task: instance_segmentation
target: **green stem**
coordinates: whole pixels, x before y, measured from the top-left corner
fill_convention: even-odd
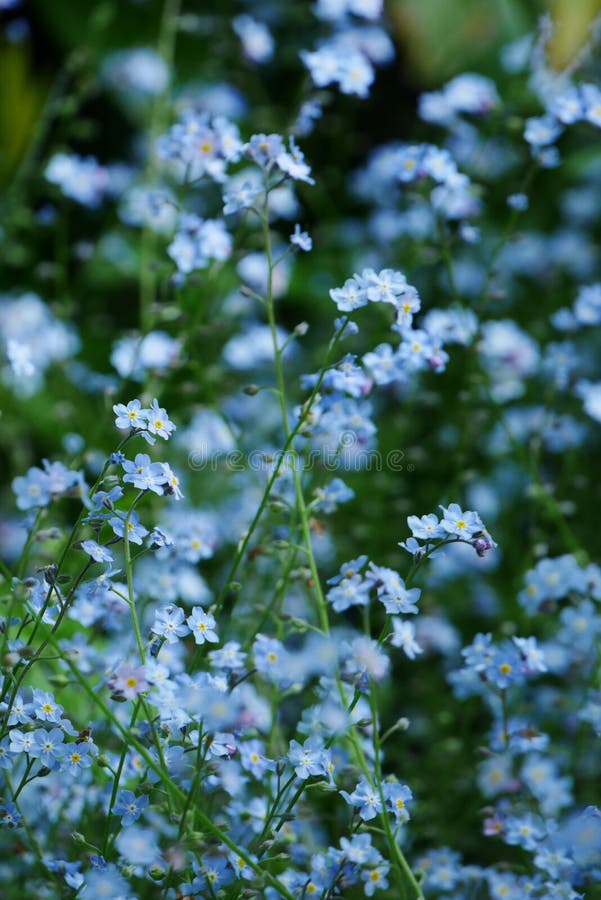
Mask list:
[[[281,453],[278,457],[274,468],[269,478],[257,510],[244,537],[240,542],[232,564],[215,604],[216,611],[215,616],[220,611],[230,588],[231,583],[236,574],[269,500],[272,488],[278,476],[287,453],[296,437],[302,430],[318,395],[328,364],[331,355],[339,340],[340,330],[329,343],[324,363],[314,387],[299,416],[298,422],[286,440]]]
[[[376,785],[381,802],[383,811],[380,816],[380,820],[386,835],[388,844],[392,851],[395,869],[399,876],[397,879],[405,897],[407,883],[414,892],[414,896],[420,900],[424,900],[422,891],[396,840],[386,808],[386,803],[383,791],[382,782],[381,755],[381,742],[378,728],[377,713],[377,688],[372,679],[370,686],[369,700],[372,713],[373,742],[375,762]]]
[[[159,737],[156,730],[152,715],[147,702],[145,698],[141,696],[140,698],[142,706],[146,715],[157,753],[157,757],[164,773],[168,773],[168,771]],[[173,814],[173,805],[171,796],[167,792],[167,802],[170,814]]]
[[[37,841],[34,836],[24,815],[22,814],[17,801],[17,796],[13,790],[9,774],[5,770],[4,778],[13,802],[18,812],[21,817],[20,824],[26,834],[32,849],[39,863],[50,876],[56,884],[58,892],[57,896],[61,896],[63,892],[64,884],[58,875],[48,869],[44,860],[44,855]]]
[[[268,191],[266,187],[262,218],[264,244],[268,266],[268,273],[266,297],[266,308],[273,346],[276,377],[283,429],[288,444],[292,432],[289,422],[281,349],[278,343],[272,286],[274,265],[272,255],[268,215]],[[306,547],[307,558],[312,577],[318,617],[323,634],[329,635],[329,624],[326,601],[324,596],[312,546],[307,509],[295,455],[292,468],[297,506],[301,529]],[[416,891],[416,897],[423,900],[423,896],[407,862],[394,837],[383,799],[380,779],[378,779],[378,788],[382,797],[383,811],[380,816],[395,866],[396,876],[400,889],[404,891],[405,878]],[[362,749],[352,721],[349,728],[348,736],[360,769],[367,779],[371,782],[370,769]],[[347,708],[346,696],[340,675],[337,671],[336,682],[343,707]]]
[[[477,303],[480,303],[485,300],[494,274],[495,266],[501,253],[508,242],[515,228],[517,222],[522,211],[517,209],[512,209],[509,215],[501,236],[492,251],[486,271],[483,286],[480,292]],[[525,193],[538,170],[538,164],[533,161],[526,171],[522,182],[519,189],[519,193]]]
[[[449,285],[453,299],[459,302],[461,299],[457,289],[456,281],[454,271],[454,267],[450,244],[445,221],[437,216],[437,228],[439,239],[439,243],[442,257],[449,281]]]
[[[27,538],[22,550],[16,570],[17,578],[22,579],[24,575],[28,560],[30,548],[38,528],[39,523],[42,515],[42,509],[37,509],[33,524],[27,536]]]
[[[127,742],[124,742],[116,771],[114,775],[113,784],[107,814],[103,844],[102,852],[102,856],[106,858],[108,851],[110,836],[110,822],[118,791],[122,773],[129,748]],[[138,698],[138,701],[134,707],[130,721],[129,728],[131,730],[135,723],[140,707],[140,702]]]
[[[133,571],[129,538],[129,529],[131,516],[136,506],[144,494],[142,490],[134,500],[128,512],[125,520],[123,532],[124,546],[124,557],[128,594],[128,604],[130,611],[131,619],[142,664],[145,664],[145,650],[136,610],[133,580]]]
[[[155,180],[158,169],[158,161],[155,147],[157,138],[166,126],[169,107],[169,98],[171,86],[178,19],[181,0],[165,0],[159,31],[157,46],[157,52],[164,62],[169,76],[164,91],[156,97],[153,106],[150,125],[148,163],[144,180],[145,184],[150,184]],[[151,262],[156,258],[156,248],[157,238],[156,233],[146,224],[142,231],[140,251],[140,291],[139,295],[140,317],[140,327],[142,334],[146,334],[152,327],[152,306],[155,298],[156,274]]]
[[[262,220],[264,243],[268,266],[268,274],[266,298],[266,306],[269,326],[273,343],[276,378],[280,408],[286,443],[290,442],[292,431],[289,421],[284,374],[282,360],[282,352],[278,342],[273,293],[273,272],[275,267],[273,263],[268,213],[268,192],[266,189]],[[292,473],[301,530],[306,547],[308,562],[316,598],[318,619],[324,635],[329,633],[329,627],[326,602],[322,591],[320,579],[312,549],[312,544],[307,510],[297,463],[297,455],[293,450]]]

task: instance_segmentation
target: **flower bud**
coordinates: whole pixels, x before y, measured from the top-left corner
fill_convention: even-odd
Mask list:
[[[159,864],[154,864],[148,869],[148,874],[150,878],[156,881],[162,880],[165,876],[166,872]]]

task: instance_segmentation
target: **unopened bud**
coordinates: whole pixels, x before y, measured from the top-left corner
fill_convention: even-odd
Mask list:
[[[56,577],[58,570],[57,564],[52,564],[44,568],[44,578],[46,582],[50,585],[54,585],[56,581]]]
[[[166,872],[159,864],[154,864],[148,869],[148,874],[153,880],[158,881],[164,878]]]
[[[2,660],[2,668],[8,670],[12,670],[20,661],[20,655],[14,652],[10,652],[5,654]]]
[[[359,719],[356,724],[357,724],[357,727],[362,728],[366,728],[372,725],[372,719],[367,717],[365,718]]]
[[[62,533],[60,529],[56,527],[52,527],[47,529],[43,529],[37,532],[34,538],[39,541],[58,540],[62,538]]]

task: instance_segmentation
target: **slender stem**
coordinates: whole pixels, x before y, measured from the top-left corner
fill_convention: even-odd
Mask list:
[[[163,772],[168,773],[168,771],[162,747],[155,726],[149,706],[145,698],[142,695],[140,698],[142,707],[146,715],[148,723],[154,742],[157,753],[157,757]],[[173,806],[172,799],[169,793],[167,793],[167,802],[170,814],[173,814]]]
[[[124,546],[124,556],[128,594],[128,602],[132,623],[141,660],[144,665],[145,661],[145,648],[141,633],[136,610],[134,586],[133,583],[133,570],[131,556],[131,550],[129,538],[129,532],[131,516],[136,506],[144,494],[142,490],[134,500],[127,514],[124,524],[123,534]]]
[[[157,51],[165,64],[168,75],[167,83],[164,89],[155,99],[153,106],[150,125],[148,162],[144,179],[146,184],[151,184],[156,177],[158,166],[158,161],[155,146],[157,138],[166,126],[172,77],[176,37],[181,0],[165,0],[159,31]],[[143,335],[152,328],[152,305],[154,301],[156,284],[156,273],[151,263],[156,255],[156,234],[146,223],[142,231],[140,251],[140,291],[139,295],[140,315],[140,328]]]
[[[119,788],[120,780],[129,748],[127,742],[124,742],[117,767],[114,776],[112,789],[107,814],[103,844],[102,854],[103,858],[107,856],[110,836],[110,823],[113,810]],[[130,731],[133,727],[140,709],[140,703],[139,698],[134,707],[130,721],[129,727]]]
[[[272,285],[274,265],[272,255],[268,213],[268,191],[266,186],[262,218],[264,244],[268,266],[268,274],[266,296],[266,308],[273,346],[276,378],[284,434],[288,443],[292,432],[289,422],[281,349],[278,342]],[[295,455],[292,468],[297,508],[308,560],[313,582],[311,586],[315,595],[318,619],[323,633],[329,635],[329,624],[326,600],[324,596],[312,546],[307,508]],[[395,839],[385,807],[380,778],[378,778],[378,789],[382,798],[383,810],[380,817],[394,863],[396,876],[400,890],[404,891],[405,879],[415,889],[417,898],[423,899],[423,895],[404,856]],[[354,724],[350,722],[348,735],[358,766],[367,779],[371,782],[372,775],[356,732]],[[339,672],[336,672],[336,683],[343,707],[347,708],[346,694]]]
[[[441,253],[442,257],[449,281],[449,285],[453,299],[457,301],[461,299],[457,288],[454,269],[453,260],[446,224],[441,217],[437,217],[437,228]]]
[[[186,798],[186,801],[180,816],[180,821],[178,829],[178,841],[182,836],[186,821],[186,817],[195,795],[201,775],[201,760],[204,764],[204,756],[201,755],[202,747],[202,723],[200,721],[197,734],[197,743],[195,765],[195,772],[194,777]]]
[[[493,277],[497,261],[512,234],[521,213],[520,209],[512,209],[509,215],[504,229],[500,237],[492,251],[486,271],[483,285],[478,298],[478,302],[485,300]],[[519,189],[520,194],[526,192],[535,175],[539,167],[535,160],[527,169]]]
[[[401,873],[400,883],[404,896],[406,896],[406,882],[413,889],[416,898],[423,900],[423,894],[420,887],[397,842],[391,826],[390,817],[386,810],[386,804],[382,786],[381,753],[381,742],[379,734],[377,716],[377,688],[372,679],[370,687],[370,705],[372,712],[373,741],[375,764],[376,784],[383,810],[380,819],[387,837],[389,846],[394,852],[395,871]]]
[[[38,527],[42,513],[42,509],[37,509],[33,524],[28,534],[20,556],[16,571],[17,578],[22,579],[24,575],[27,564],[30,548],[38,528]]]
[[[243,539],[240,542],[234,560],[215,603],[216,614],[220,611],[234,578],[243,559],[249,544],[266,508],[272,489],[288,452],[292,445],[294,440],[301,431],[305,424],[317,397],[329,362],[330,357],[340,338],[341,329],[329,343],[324,363],[314,387],[300,414],[296,425],[286,440],[281,453],[277,457],[275,466],[269,478],[259,505]]]
[[[292,432],[289,421],[281,349],[278,341],[273,292],[273,275],[274,267],[269,229],[268,206],[268,193],[266,189],[262,219],[264,243],[268,266],[268,274],[266,298],[266,306],[269,326],[272,338],[277,386],[282,420],[286,441],[290,439]],[[325,634],[329,634],[329,627],[326,602],[324,597],[312,547],[308,515],[295,453],[293,452],[292,472],[297,506],[301,530],[306,547],[309,566],[311,573],[317,604],[317,612],[321,629]]]
[[[47,868],[42,851],[29,825],[26,817],[22,814],[17,801],[17,796],[13,790],[9,773],[5,771],[4,778],[13,802],[21,818],[19,825],[23,828],[35,855],[38,861],[50,875],[50,876],[57,886],[58,892],[57,897],[63,893],[64,884],[58,875]]]

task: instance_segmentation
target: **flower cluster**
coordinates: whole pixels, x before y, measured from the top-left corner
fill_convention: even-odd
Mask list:
[[[170,420],[165,409],[159,407],[158,400],[154,399],[150,407],[142,407],[141,401],[135,399],[125,404],[117,404],[112,408],[116,416],[115,423],[116,427],[122,430],[131,430],[140,435],[152,446],[155,442],[155,435],[167,440],[173,433],[176,427]]]
[[[457,503],[452,503],[447,507],[441,506],[442,515],[440,519],[436,514],[432,513],[419,517],[415,516],[408,517],[407,522],[413,536],[400,545],[418,559],[425,554],[431,555],[432,549],[450,541],[457,541],[468,543],[473,546],[479,556],[483,556],[486,552],[496,546],[477,512],[471,511],[463,511]]]
[[[465,71],[415,100],[400,81],[377,77],[399,40],[421,51],[414,23],[377,0],[316,0],[310,5],[246,0],[229,18],[220,10],[144,10],[157,47],[114,45],[136,11],[134,0],[97,10],[86,38],[90,52],[69,54],[3,202],[4,291],[0,298],[0,377],[9,390],[2,413],[9,510],[0,520],[0,877],[5,898],[103,897],[133,900],[188,898],[487,900],[592,899],[600,881],[601,814],[594,795],[601,728],[601,567],[594,561],[601,384],[597,368],[601,306],[598,258],[601,179],[594,129],[601,125],[601,91],[586,47],[562,73],[552,71],[549,19],[502,50],[497,79]],[[101,165],[117,121],[123,162]],[[18,0],[5,0],[7,40],[15,40]],[[0,177],[14,177],[9,140]],[[38,109],[26,81],[22,109]],[[402,121],[403,142],[388,125]]]

